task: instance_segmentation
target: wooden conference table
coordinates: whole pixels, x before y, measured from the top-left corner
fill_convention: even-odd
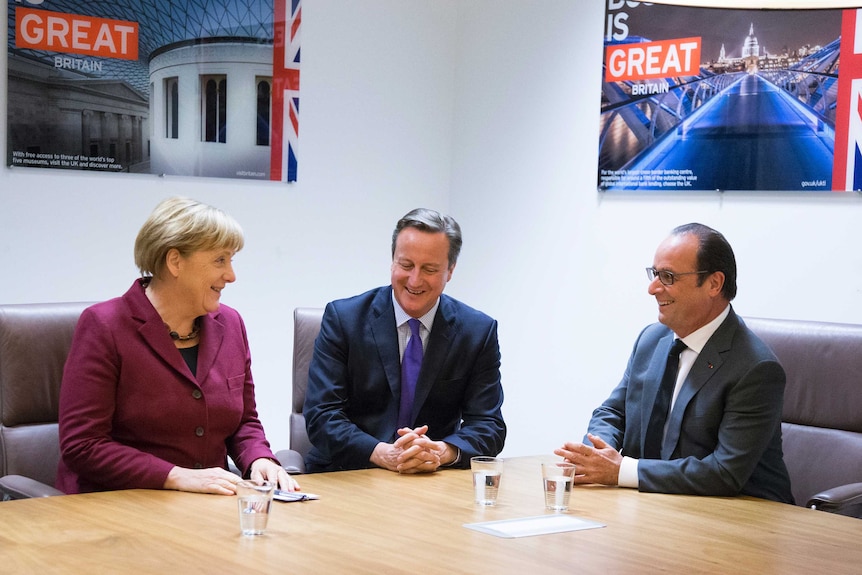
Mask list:
[[[540,461],[558,459],[551,456],[507,459],[497,507],[483,508],[474,505],[470,470],[446,470],[430,475],[400,475],[379,469],[299,476],[303,490],[321,495],[320,501],[275,503],[266,535],[246,539],[239,534],[236,501],[233,497],[141,490],[67,496],[0,503],[0,572],[5,573],[422,573],[781,573],[858,573],[862,568],[862,520],[751,498],[697,497],[639,493],[633,490],[583,485],[574,488],[568,515],[601,523],[605,527],[525,537],[504,538],[465,528],[463,524],[553,514],[544,510]]]

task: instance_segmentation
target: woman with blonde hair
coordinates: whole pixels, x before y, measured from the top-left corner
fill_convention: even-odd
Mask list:
[[[247,478],[272,480],[285,490],[299,489],[274,457],[257,414],[248,343],[243,318],[233,309],[220,303],[221,291],[236,279],[231,258],[244,246],[243,232],[237,222],[222,211],[188,198],[169,198],[158,205],[138,233],[134,249],[135,262],[142,275],[123,296],[87,308],[78,322],[61,384],[59,425],[61,455],[56,488],[68,493],[137,488],[164,489],[231,495],[240,476],[229,471],[228,455]]]

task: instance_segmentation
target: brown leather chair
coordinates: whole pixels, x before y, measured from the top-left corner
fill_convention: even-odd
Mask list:
[[[0,304],[0,494],[3,500],[63,494],[54,488],[59,457],[58,422],[58,406],[60,385],[64,366],[78,317],[90,303]]]
[[[309,366],[313,355],[315,341],[320,330],[323,312],[323,308],[295,308],[294,314],[293,366],[292,373],[292,403],[289,418],[289,449],[280,451],[276,454],[282,464],[289,473],[305,473],[304,457],[312,447],[307,434],[303,407],[307,386]]]
[[[862,325],[779,319],[745,318],[745,322],[776,354],[787,375],[782,422],[784,458],[790,474],[793,494],[797,504],[862,518]]]

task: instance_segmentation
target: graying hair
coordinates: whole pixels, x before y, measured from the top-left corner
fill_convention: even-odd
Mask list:
[[[409,212],[399,220],[392,235],[392,254],[394,258],[397,238],[401,231],[408,227],[431,233],[444,233],[449,241],[448,262],[450,270],[457,262],[462,244],[462,238],[460,226],[451,216],[444,215],[435,210],[424,208],[418,208]]]

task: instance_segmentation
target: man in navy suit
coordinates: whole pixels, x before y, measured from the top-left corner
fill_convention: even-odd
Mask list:
[[[309,472],[378,467],[402,473],[432,472],[443,466],[469,467],[472,455],[497,455],[503,448],[506,430],[501,411],[503,399],[496,320],[441,293],[453,274],[462,243],[460,227],[454,219],[429,209],[414,209],[397,223],[392,238],[391,285],[374,289],[357,296],[327,304],[310,366],[304,409],[308,434],[313,446],[305,460]],[[414,386],[410,386],[402,406],[402,362],[415,332],[414,346],[421,342],[421,366]]]
[[[785,374],[773,353],[734,312],[730,303],[736,293],[736,264],[732,249],[722,234],[702,224],[688,224],[677,228],[658,246],[652,268],[647,268],[649,291],[658,304],[659,323],[648,326],[637,339],[622,381],[592,416],[584,443],[569,442],[554,452],[576,465],[576,483],[595,483],[635,488],[647,492],[732,496],[742,494],[793,504],[788,473],[783,460],[781,427]],[[683,348],[668,380],[669,408],[653,410],[674,339],[682,340]],[[650,442],[650,422],[657,417],[655,441]]]

